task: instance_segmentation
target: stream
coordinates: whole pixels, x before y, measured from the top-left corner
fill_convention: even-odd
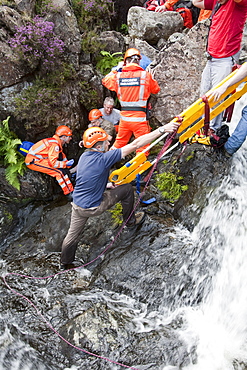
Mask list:
[[[138,234],[124,240],[119,238],[106,253],[102,253],[114,238],[114,233],[105,227],[109,219],[91,219],[77,252],[77,257],[85,262],[96,258],[95,262],[75,270],[64,272],[59,271],[60,242],[66,233],[69,219],[57,222],[48,218],[60,211],[60,216],[69,214],[69,204],[60,204],[52,210],[48,204],[34,209],[29,205],[23,212],[26,216],[21,221],[29,225],[24,232],[17,224],[18,235],[11,235],[0,256],[1,276],[5,278],[12,291],[5,284],[3,278],[1,285],[0,342],[0,370],[118,370],[126,368],[141,370],[247,370],[247,249],[245,244],[247,239],[247,142],[232,158],[230,171],[219,186],[207,193],[207,203],[192,232],[187,230],[182,224],[160,214],[156,215],[149,213]],[[241,107],[245,104],[242,98],[237,104],[237,112],[231,125],[231,132],[239,119]],[[42,232],[45,224],[50,225],[50,234]]]

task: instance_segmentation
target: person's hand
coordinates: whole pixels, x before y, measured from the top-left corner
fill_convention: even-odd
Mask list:
[[[165,131],[171,133],[178,129],[178,128],[180,125],[180,123],[176,122],[169,122],[168,124],[164,125],[165,129]]]
[[[67,167],[71,167],[74,163],[74,159],[70,159],[72,160],[67,161],[66,165]]]
[[[124,65],[124,61],[120,61],[117,66],[116,70],[118,71],[122,69]]]
[[[166,9],[165,5],[160,5],[162,6],[158,6],[155,8],[155,12],[165,12],[166,10]]]
[[[224,86],[224,83],[223,85],[212,91],[208,96],[208,97],[212,97],[213,99],[213,101],[217,101],[220,100],[221,95],[227,90],[227,87]]]
[[[116,185],[114,183],[110,182],[108,182],[106,188],[108,189],[112,189],[116,187]]]

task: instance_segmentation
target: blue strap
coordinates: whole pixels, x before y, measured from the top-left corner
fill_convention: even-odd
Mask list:
[[[139,196],[141,194],[140,183],[141,179],[141,175],[139,174],[137,174],[136,177],[136,191]],[[145,204],[150,204],[156,201],[156,199],[157,198],[154,197],[150,198],[151,199],[145,201],[140,198],[140,201]]]

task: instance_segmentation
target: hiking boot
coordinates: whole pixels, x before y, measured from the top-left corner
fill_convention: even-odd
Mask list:
[[[67,264],[62,264],[61,262],[60,266],[60,270],[68,270],[78,268],[83,266],[84,262],[82,261],[74,261],[74,262]]]
[[[231,158],[232,156],[232,154],[228,153],[224,147],[223,151],[223,155],[227,158]]]
[[[136,213],[135,214],[136,221],[135,224],[130,225],[126,224],[126,229],[130,231],[135,230],[144,222],[145,218],[145,212],[141,211]]]
[[[143,221],[144,223],[145,217],[146,215],[144,211],[140,211],[140,212],[135,213],[136,221],[136,226],[138,226],[142,225]]]

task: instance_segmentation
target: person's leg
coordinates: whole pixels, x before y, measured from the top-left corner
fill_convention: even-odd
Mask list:
[[[55,177],[58,183],[62,189],[65,195],[70,193],[74,191],[73,186],[67,173],[66,172],[67,169],[58,169],[50,167],[47,160],[39,160],[41,161],[36,161],[33,163],[29,165],[27,165],[28,168],[35,171],[44,173],[52,177]],[[65,171],[65,173],[62,172]]]
[[[115,187],[115,188],[105,191],[103,195],[103,199],[100,205],[94,211],[87,210],[86,209],[84,213],[89,217],[97,216],[101,214],[106,210],[109,209],[119,202],[122,204],[123,212],[123,218],[124,222],[128,220],[127,225],[134,225],[136,221],[134,212],[132,213],[134,205],[134,192],[133,187],[129,184],[124,184]]]
[[[208,91],[212,88],[211,71],[211,64],[212,66],[211,60],[208,60],[204,69],[202,73],[201,80],[200,91],[200,95],[202,96]]]
[[[117,148],[121,148],[129,143],[130,139],[132,135],[132,132],[129,127],[129,122],[126,122],[121,119],[120,122],[118,131],[115,142],[113,144],[114,147]]]
[[[226,77],[232,72],[232,68],[234,64],[233,58],[231,57],[227,57],[229,58],[213,58],[212,61],[211,73],[212,87],[214,87],[218,84]],[[219,128],[221,127],[222,123],[223,116],[223,112],[216,116],[210,123],[210,127],[215,131]]]
[[[64,240],[62,245],[61,260],[61,264],[66,265],[66,264],[70,264],[74,261],[75,257],[76,250],[80,235],[88,218],[84,216],[84,214],[83,210],[79,207],[72,203],[72,209],[70,225],[68,232]]]
[[[228,154],[232,155],[233,154],[241,147],[246,138],[247,134],[247,106],[245,106],[242,111],[242,116],[235,129],[233,133],[229,138],[225,144],[224,147]]]
[[[151,129],[149,125],[148,121],[144,121],[146,122],[134,123],[132,124],[132,128],[135,138],[137,138],[145,134],[150,133]],[[140,153],[141,152],[149,146],[151,144],[148,144],[142,147],[137,149],[136,152],[136,153]],[[145,153],[147,157],[149,155],[149,151],[148,151]]]

